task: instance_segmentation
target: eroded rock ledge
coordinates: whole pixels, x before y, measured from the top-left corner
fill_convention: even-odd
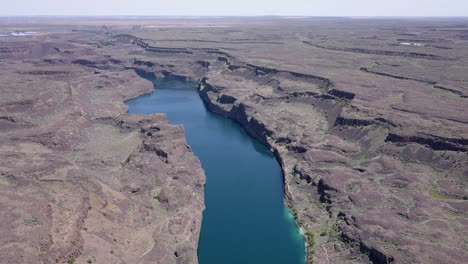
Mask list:
[[[269,70],[259,67],[248,69],[217,58],[218,62],[204,63],[204,67],[209,69],[200,82],[200,95],[210,110],[227,116],[241,123],[250,133],[271,147],[282,165],[285,177],[287,199],[301,225],[308,231],[310,257],[318,263],[352,259],[356,262],[388,263],[420,258],[419,252],[424,251],[429,261],[447,261],[454,263],[460,262],[464,255],[455,248],[443,247],[444,257],[440,257],[440,250],[434,254],[430,252],[440,245],[431,243],[422,236],[405,237],[410,233],[426,234],[424,222],[428,224],[433,222],[428,211],[444,211],[448,203],[451,207],[450,211],[465,203],[466,195],[462,189],[448,191],[442,182],[428,184],[430,179],[439,179],[442,171],[452,171],[456,174],[463,173],[464,153],[467,149],[464,138],[452,139],[433,135],[400,137],[392,131],[402,131],[401,126],[396,120],[380,117],[364,118],[347,106],[356,95],[313,82],[321,78],[298,80],[318,87],[314,92],[294,92],[285,97],[286,89],[278,79],[287,77],[289,82],[297,76],[281,76],[281,70]],[[251,94],[240,87],[253,86],[248,82],[258,82],[257,92]],[[401,196],[417,201],[418,207],[406,205]],[[451,220],[439,215],[441,223],[447,223]],[[423,192],[410,190],[418,184]],[[371,231],[375,225],[385,228],[378,231]],[[327,130],[340,137],[325,134]],[[230,76],[234,76],[235,83],[230,83]],[[432,176],[419,177],[421,172]],[[379,138],[376,132],[388,136]],[[407,250],[401,250],[405,245],[411,245]],[[240,84],[238,77],[246,78]],[[387,144],[398,141],[397,145]],[[458,181],[456,176],[450,180]]]
[[[94,59],[70,59],[58,53],[53,55],[62,59],[45,64],[40,60],[1,60],[0,101],[0,196],[1,212],[0,263],[173,263],[197,263],[197,250],[204,205],[204,190],[205,177],[199,161],[186,143],[183,127],[168,124],[164,115],[129,115],[123,101],[154,90],[152,83],[141,78],[134,71],[123,68],[119,61],[93,52]],[[62,44],[76,53],[85,52],[89,57],[90,49]],[[107,62],[112,66],[100,67]]]

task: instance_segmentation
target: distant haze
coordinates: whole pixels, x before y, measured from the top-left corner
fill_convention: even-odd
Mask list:
[[[143,16],[246,16],[269,15],[296,16],[468,16],[468,0],[72,0],[2,0],[0,16],[60,15],[65,16],[113,16],[120,15]]]

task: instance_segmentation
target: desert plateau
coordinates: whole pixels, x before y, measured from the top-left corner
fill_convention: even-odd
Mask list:
[[[281,246],[273,250],[261,241],[264,248],[235,248],[248,242],[225,243],[244,230],[263,231],[261,237],[273,244],[278,231],[298,245],[290,250],[299,264],[385,263],[452,264],[467,263],[468,257],[468,18],[371,18],[266,16],[262,17],[205,17],[201,18],[133,17],[0,17],[0,264],[96,263],[227,264],[229,256],[203,261],[219,245],[240,257],[235,263],[281,263]],[[173,121],[170,111],[132,112],[132,101],[158,92],[162,84],[158,80],[170,80],[191,86],[190,100],[198,105],[188,110],[192,117]],[[195,131],[206,136],[196,142],[192,127],[209,119],[196,119],[200,114],[219,121],[216,128]],[[205,154],[225,157],[223,166],[214,173]],[[221,191],[217,191],[215,175],[233,180]],[[218,215],[226,220],[211,221],[209,235],[201,223]],[[220,127],[242,134],[208,134]],[[285,218],[278,222],[267,215],[271,201],[274,214]],[[187,97],[175,97],[168,106]],[[235,197],[223,205],[225,195]],[[235,175],[249,175],[238,181]],[[270,252],[272,260],[267,259],[264,252]],[[234,170],[253,168],[248,172]],[[235,213],[240,207],[245,214]]]

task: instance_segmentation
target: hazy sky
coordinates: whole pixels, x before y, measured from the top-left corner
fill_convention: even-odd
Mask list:
[[[172,16],[189,15],[193,16],[258,15],[283,15],[306,16],[468,16],[468,0],[1,0],[0,16],[35,15],[135,15],[156,16],[163,15]]]

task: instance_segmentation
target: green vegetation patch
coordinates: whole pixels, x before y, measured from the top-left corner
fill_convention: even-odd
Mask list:
[[[4,178],[0,178],[0,187],[4,187],[9,186],[9,182],[5,179]]]
[[[310,231],[307,231],[306,233],[306,237],[308,244],[308,263],[310,264],[314,263],[315,247],[315,236],[314,232]]]
[[[443,195],[435,189],[431,189],[430,191],[429,189],[429,193],[432,198],[440,200],[450,201],[457,200],[457,199],[447,196]]]

